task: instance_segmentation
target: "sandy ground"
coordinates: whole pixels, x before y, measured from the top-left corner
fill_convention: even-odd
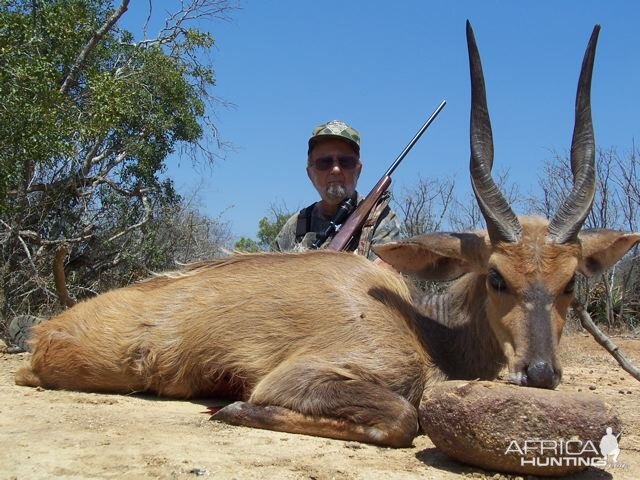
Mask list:
[[[388,449],[363,444],[229,426],[211,421],[203,411],[216,401],[168,401],[151,397],[106,395],[42,390],[14,386],[13,375],[28,354],[0,354],[0,479],[66,478],[71,479],[169,478],[181,479],[201,477],[248,479],[442,479],[465,478],[523,478],[488,472],[456,463],[442,455],[425,436],[418,437],[410,449]],[[620,369],[611,356],[586,335],[576,334],[564,338],[561,346],[565,380],[560,390],[581,391],[602,397],[616,407],[626,427],[621,442],[620,468],[591,469],[572,478],[584,479],[640,479],[640,383]],[[636,365],[640,365],[640,338],[615,337],[614,341]]]

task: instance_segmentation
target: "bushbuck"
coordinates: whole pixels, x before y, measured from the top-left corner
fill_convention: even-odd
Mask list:
[[[419,429],[417,413],[425,388],[448,379],[493,379],[506,363],[512,381],[524,385],[552,388],[561,380],[556,350],[578,271],[589,276],[611,265],[640,239],[640,235],[609,231],[579,233],[594,194],[594,144],[590,114],[590,83],[598,26],[594,30],[584,60],[578,88],[572,158],[575,186],[551,222],[538,218],[516,218],[491,178],[492,140],[481,66],[472,30],[467,23],[472,89],[471,128],[471,180],[487,224],[487,233],[436,233],[376,247],[376,253],[398,270],[430,279],[449,280],[461,277],[449,288],[449,325],[425,316],[413,302],[412,292],[399,274],[351,254],[327,251],[281,254],[242,255],[192,265],[181,272],[168,273],[85,301],[33,329],[31,364],[17,373],[17,384],[98,392],[151,392],[168,397],[223,396],[238,400],[216,412],[214,419],[241,425],[366,442],[397,447],[409,446]]]

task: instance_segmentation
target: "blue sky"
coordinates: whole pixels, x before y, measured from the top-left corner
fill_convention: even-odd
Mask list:
[[[304,207],[318,198],[305,173],[306,143],[312,127],[332,119],[341,119],[361,132],[363,169],[358,190],[366,194],[441,100],[447,99],[447,106],[393,175],[393,187],[396,191],[414,184],[420,176],[424,179],[455,176],[459,192],[469,189],[468,168],[469,77],[465,35],[465,19],[471,20],[482,59],[495,143],[495,170],[509,170],[509,177],[525,192],[534,189],[544,161],[569,149],[572,131],[575,91],[584,49],[595,23],[602,24],[593,78],[592,105],[597,146],[627,152],[640,137],[640,36],[638,32],[640,2],[615,0],[461,1],[372,1],[244,0],[230,22],[212,22],[205,26],[214,35],[217,47],[212,56],[218,83],[211,93],[236,106],[216,110],[217,124],[223,140],[234,145],[212,168],[175,156],[169,159],[168,172],[183,195],[198,189],[201,212],[229,221],[235,236],[255,236],[259,219],[269,213],[270,204],[283,204],[292,209]],[[126,15],[124,25],[135,33],[146,17],[146,2],[137,2]],[[175,2],[154,2],[154,16],[159,22]]]

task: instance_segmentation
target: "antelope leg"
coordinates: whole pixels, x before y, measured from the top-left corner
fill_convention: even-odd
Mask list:
[[[382,426],[375,427],[359,424],[348,420],[307,415],[282,407],[270,405],[264,406],[238,401],[223,408],[212,416],[212,420],[216,420],[233,425],[237,425],[283,432],[301,434],[344,440],[356,441],[394,447],[409,447],[416,432],[414,427],[410,433],[390,435],[381,430]]]
[[[418,430],[418,416],[416,408],[403,397],[375,381],[375,377],[364,379],[365,372],[355,372],[347,366],[321,359],[307,357],[288,360],[272,371],[257,384],[247,403],[237,402],[219,411],[213,418],[229,423],[292,433],[299,433],[338,439],[359,441],[393,447],[409,447]]]

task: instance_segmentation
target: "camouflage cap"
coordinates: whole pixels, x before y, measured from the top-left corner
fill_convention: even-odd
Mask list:
[[[346,140],[354,147],[355,151],[359,154],[360,148],[360,137],[357,131],[343,122],[338,120],[332,120],[313,129],[311,136],[308,143],[310,153],[317,141],[323,138],[330,137],[340,138]]]

